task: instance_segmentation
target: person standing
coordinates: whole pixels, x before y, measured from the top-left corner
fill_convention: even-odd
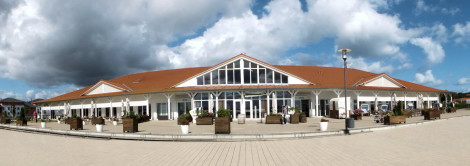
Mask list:
[[[283,124],[286,125],[287,123],[287,117],[286,119],[287,111],[287,107],[285,106],[284,105],[282,110],[283,116]]]
[[[34,111],[33,116],[35,120],[36,124],[37,122],[37,115],[36,111]]]

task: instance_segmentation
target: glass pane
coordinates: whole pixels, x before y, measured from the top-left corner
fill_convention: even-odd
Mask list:
[[[285,91],[284,92],[284,98],[291,98],[291,94],[289,92]]]
[[[274,72],[275,74],[275,83],[281,83],[280,73],[276,72]]]
[[[231,63],[227,65],[228,70],[229,69],[232,69],[233,67],[233,63]]]
[[[201,110],[208,110],[209,109],[208,106],[208,101],[203,101],[202,104],[203,109]]]
[[[254,84],[258,83],[258,77],[257,79],[258,74],[257,73],[257,69],[251,69],[251,82]]]
[[[234,62],[234,67],[236,68],[240,68],[240,60],[236,60],[238,61]]]
[[[240,84],[241,82],[241,76],[240,69],[235,69],[234,72],[235,80],[235,84]]]
[[[212,84],[218,84],[218,71],[216,70],[217,71],[213,71],[212,74]]]
[[[207,93],[200,93],[201,95],[201,99],[204,100],[208,100],[209,94]]]
[[[229,99],[233,99],[233,92],[226,92],[226,96],[227,94],[226,98]]]
[[[210,73],[208,73],[204,75],[204,85],[210,85],[211,81],[210,77]]]
[[[226,75],[225,70],[219,70],[219,74],[220,78],[219,80],[220,84],[225,84],[226,82],[226,76],[225,78]]]
[[[161,111],[162,109],[161,114],[163,116],[167,116],[168,115],[167,108],[167,103],[161,103]]]
[[[266,76],[267,78],[266,83],[273,83],[273,79],[272,70],[268,69],[266,69]]]
[[[244,69],[244,83],[246,84],[250,84],[250,80],[251,82],[250,77],[250,70],[248,69]]]
[[[276,91],[276,97],[279,98],[283,98],[283,93],[285,92],[281,91]]]
[[[227,71],[227,83],[229,84],[233,84],[234,80],[233,79],[233,71],[234,70],[230,69],[228,70]]]
[[[203,85],[203,76],[201,76],[197,78],[197,85]]]
[[[284,75],[282,75],[282,83],[288,83],[288,76]]]
[[[252,68],[257,68],[257,64],[253,63],[251,63],[251,68],[254,69]]]
[[[219,96],[219,101],[221,99],[225,99],[225,92],[221,93]]]
[[[227,100],[227,104],[226,108],[232,111],[230,111],[232,114],[233,106],[233,100]]]
[[[260,69],[259,72],[259,83],[265,83],[265,69]]]
[[[245,60],[244,61],[244,66],[245,68],[249,68],[249,61]]]
[[[295,108],[301,108],[300,105],[301,101],[299,100],[295,100]]]
[[[197,93],[194,98],[194,100],[201,100],[201,95],[202,97],[201,93]]]
[[[234,92],[234,98],[237,99],[241,99],[241,94],[238,92]]]

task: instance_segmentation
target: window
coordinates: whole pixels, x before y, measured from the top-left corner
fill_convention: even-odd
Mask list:
[[[167,103],[157,103],[157,111],[160,117],[161,116],[168,116],[167,105]]]
[[[218,81],[218,71],[216,70],[212,72],[212,84],[219,84]]]
[[[251,83],[255,84],[258,83],[258,78],[257,75],[258,77],[257,70],[257,69],[251,69]]]
[[[219,70],[220,79],[219,80],[220,84],[226,84],[226,70]]]
[[[227,83],[229,84],[233,84],[234,83],[233,76],[233,70],[232,69],[228,69],[227,72]]]
[[[204,85],[210,85],[211,83],[210,73],[208,73],[204,75]]]
[[[197,85],[203,85],[203,76],[199,77],[197,79]]]
[[[235,69],[234,72],[235,80],[235,84],[240,84],[241,82],[241,78],[240,69]]]
[[[275,83],[281,83],[281,78],[279,77],[281,77],[280,73],[276,72],[273,73],[275,73],[274,77],[275,75]]]
[[[281,82],[284,83],[288,83],[288,76],[284,75],[282,75],[282,77]]]
[[[265,69],[260,69],[259,72],[259,83],[266,83],[265,80],[265,75],[266,77],[265,73]]]
[[[245,84],[249,84],[251,80],[250,79],[250,70],[248,69],[244,69],[244,82]]]
[[[268,69],[266,69],[266,73],[267,81],[266,83],[273,83],[273,75],[272,72],[273,74],[272,70]]]

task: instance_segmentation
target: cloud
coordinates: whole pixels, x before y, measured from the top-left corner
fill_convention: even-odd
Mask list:
[[[156,51],[170,43],[177,42],[177,39],[196,34],[201,27],[207,26],[219,19],[219,15],[234,17],[238,15],[238,11],[249,8],[250,1],[246,0],[238,1],[228,1],[208,0],[203,3],[196,1],[148,1],[144,0],[130,1],[81,1],[72,1],[48,0],[46,1],[28,1],[9,11],[4,21],[5,25],[0,28],[0,77],[17,80],[23,80],[36,87],[48,87],[56,85],[69,84],[84,86],[92,84],[100,79],[109,79],[131,73],[153,70],[171,68],[170,57],[166,55],[162,56],[155,55]]]
[[[436,12],[440,12],[443,14],[452,15],[452,16],[461,11],[460,10],[459,8],[440,8],[437,6],[427,5],[424,0],[418,0],[416,4],[415,14],[418,15],[423,14],[421,13],[429,12],[431,13]]]
[[[457,82],[458,85],[470,84],[470,78],[468,78],[462,77],[464,78],[460,78]]]
[[[46,99],[54,97],[63,94],[74,91],[79,89],[78,87],[74,86],[68,86],[61,89],[51,90],[34,90],[32,89],[28,90],[24,93],[20,93],[9,91],[0,90],[0,96],[3,98],[14,98],[19,99],[25,101],[29,101],[37,99]]]
[[[454,41],[457,43],[461,43],[466,41],[470,41],[470,22],[466,22],[466,24],[464,24],[458,23],[453,26],[454,30],[452,34],[455,38]]]
[[[424,72],[426,73],[416,73],[414,82],[415,82],[419,84],[427,84],[433,86],[441,85],[443,82],[443,81],[434,77],[432,73],[432,70],[428,70]]]
[[[425,37],[421,38],[415,38],[410,40],[411,44],[418,46],[422,48],[424,53],[427,55],[427,60],[430,64],[431,65],[437,64],[442,62],[445,56],[445,53],[440,43],[438,43],[432,40],[432,39],[428,37]]]

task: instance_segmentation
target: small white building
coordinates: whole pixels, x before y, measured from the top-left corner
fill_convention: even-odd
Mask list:
[[[299,108],[309,116],[329,116],[332,101],[338,100],[337,104],[339,109],[344,109],[340,101],[344,102],[344,68],[309,66],[273,65],[242,54],[232,58],[213,66],[154,71],[132,74],[109,80],[101,80],[94,84],[79,90],[48,99],[36,102],[40,107],[43,114],[46,112],[68,116],[75,114],[79,116],[87,116],[120,117],[130,110],[150,116],[154,120],[167,120],[175,119],[184,112],[186,107],[193,109],[199,108],[215,112],[220,108],[226,108],[232,110],[232,118],[236,120],[239,114],[245,114],[248,119],[258,119],[269,113],[279,113],[283,105]],[[348,110],[362,108],[371,111],[384,108],[391,109],[396,101],[403,101],[408,108],[412,109],[417,108],[431,107],[436,103],[440,103],[439,97],[442,93],[448,100],[452,100],[450,94],[455,92],[437,89],[393,78],[384,73],[379,74],[353,69],[347,69]]]

